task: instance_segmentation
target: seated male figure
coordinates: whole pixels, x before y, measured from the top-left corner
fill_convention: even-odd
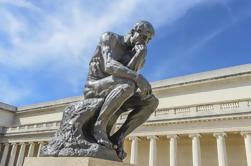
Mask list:
[[[154,30],[151,24],[146,21],[141,21],[136,24],[128,35],[124,36],[109,32],[103,34],[90,63],[89,71],[84,93],[85,98],[104,98],[104,102],[98,116],[97,120],[94,125],[93,134],[98,143],[110,148],[116,147],[117,153],[122,160],[125,156],[123,149],[123,144],[125,137],[131,133],[134,129],[144,123],[158,106],[158,100],[152,93],[151,87],[148,81],[140,74],[138,72],[143,66],[145,62],[146,50],[146,46],[154,35]],[[119,130],[112,135],[110,135],[111,129],[114,124],[121,113],[131,110],[126,120]]]

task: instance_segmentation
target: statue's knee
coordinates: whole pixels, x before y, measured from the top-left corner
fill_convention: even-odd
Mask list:
[[[152,98],[153,102],[152,100],[154,108],[156,109],[158,107],[159,103],[159,99],[154,95],[152,95],[153,97],[152,96],[153,100]]]
[[[154,111],[158,106],[159,102],[158,98],[154,95],[152,95],[148,100],[148,105],[150,108],[150,110]]]
[[[145,119],[149,118],[149,117],[156,109],[159,103],[159,102],[158,98],[153,95],[145,101],[145,105],[143,106],[143,110],[139,111],[137,116],[143,119]]]

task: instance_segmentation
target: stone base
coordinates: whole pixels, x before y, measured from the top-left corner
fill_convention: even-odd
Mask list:
[[[23,166],[107,166],[136,166],[131,164],[113,161],[100,159],[87,157],[26,157],[24,161],[24,162]]]

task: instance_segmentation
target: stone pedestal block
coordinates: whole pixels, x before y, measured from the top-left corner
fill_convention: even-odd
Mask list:
[[[23,166],[106,166],[104,165],[111,166],[137,166],[127,163],[125,163],[113,161],[100,159],[87,157],[26,157]]]

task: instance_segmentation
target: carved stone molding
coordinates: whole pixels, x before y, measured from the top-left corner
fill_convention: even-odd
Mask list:
[[[201,135],[197,133],[193,133],[195,134],[189,134],[189,137],[192,138],[196,137],[197,138],[201,137]]]

